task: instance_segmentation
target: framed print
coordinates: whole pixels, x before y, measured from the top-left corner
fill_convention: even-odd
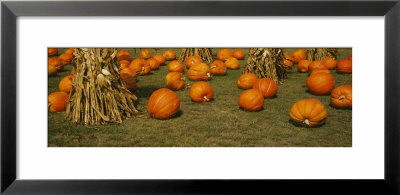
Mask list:
[[[126,194],[180,193],[187,194],[248,194],[274,192],[289,194],[302,192],[312,194],[371,193],[400,194],[399,176],[398,89],[399,60],[398,51],[399,1],[265,1],[29,1],[2,1],[1,6],[1,125],[1,191],[5,194],[89,194],[93,193]],[[45,69],[38,64],[49,63]]]

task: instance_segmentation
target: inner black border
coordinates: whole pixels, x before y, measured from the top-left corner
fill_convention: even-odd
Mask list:
[[[400,70],[399,66],[400,58],[400,46],[399,33],[400,11],[399,0],[373,1],[364,0],[336,1],[311,0],[305,1],[300,0],[282,1],[271,0],[255,1],[224,1],[220,0],[214,1],[107,1],[1,1],[1,136],[0,142],[1,150],[1,193],[6,194],[268,194],[355,194],[371,193],[376,194],[400,194],[400,180],[399,176],[400,168],[400,144],[399,123],[400,109],[399,101],[400,95]],[[16,180],[16,62],[16,20],[18,16],[166,16],[385,16],[385,179],[381,180]]]

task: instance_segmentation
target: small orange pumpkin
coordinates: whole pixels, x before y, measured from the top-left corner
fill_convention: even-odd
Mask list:
[[[254,84],[257,80],[257,76],[255,74],[251,73],[245,73],[241,75],[237,81],[237,86],[242,89],[247,89],[252,88]]]
[[[298,66],[297,64],[298,71],[303,73],[308,72],[309,66],[312,62],[308,60],[300,60],[302,61],[298,62]]]
[[[337,64],[337,61],[331,57],[327,57],[323,59],[322,62],[326,67],[326,68],[331,69],[335,69]]]
[[[64,53],[60,55],[59,58],[60,59],[62,64],[64,65],[69,64],[71,63],[73,59],[73,55],[72,54]]]
[[[123,60],[130,61],[131,59],[131,57],[128,51],[124,50],[120,50],[117,54],[117,60],[119,61]]]
[[[242,51],[244,50],[239,49],[235,49],[233,52],[233,57],[239,60],[240,60],[244,59],[245,55],[246,54]]]
[[[332,75],[328,73],[317,73],[309,76],[306,81],[306,85],[312,94],[317,95],[329,95],[334,88],[335,86],[335,81]]]
[[[150,97],[148,103],[148,111],[151,117],[158,119],[167,119],[171,117],[177,113],[179,111],[180,107],[180,101],[176,93],[173,91],[164,87],[153,92]]]
[[[285,53],[284,55],[285,59],[291,61],[293,64],[295,62],[295,58],[294,57],[290,55]]]
[[[193,65],[196,64],[201,63],[204,61],[198,56],[190,56],[186,58],[185,63],[186,67],[189,68]]]
[[[308,68],[309,72],[311,72],[318,69],[327,69],[326,65],[325,67],[325,64],[322,63],[322,61],[317,60],[315,61],[314,61],[310,64]]]
[[[158,61],[160,65],[164,65],[166,61],[166,59],[163,55],[159,54],[157,54],[153,56],[154,59]]]
[[[352,61],[348,59],[342,59],[338,61],[337,66],[337,72],[340,73],[351,74],[352,72]]]
[[[227,48],[225,49],[221,49],[217,54],[217,58],[220,60],[224,61],[228,59],[233,57],[233,53],[231,49],[227,49]]]
[[[196,80],[194,81],[204,80],[208,80],[210,76],[209,67],[204,63],[199,63],[191,66],[187,73],[188,76],[190,80]]]
[[[61,63],[61,60],[58,58],[48,58],[48,65],[51,65],[53,66],[58,70],[56,71],[60,71],[64,69],[64,67]]]
[[[285,59],[284,59],[283,63],[284,61],[284,66],[283,66],[285,70],[291,70],[293,66],[293,65],[292,61]]]
[[[182,63],[178,60],[175,60],[171,61],[168,65],[168,70],[171,72],[182,72],[180,73],[184,72],[184,67]]]
[[[76,48],[71,48],[67,49],[64,53],[70,54],[74,56],[74,54],[76,50]]]
[[[239,69],[240,67],[240,63],[236,58],[232,57],[230,58],[228,58],[225,62],[226,67],[230,69]]]
[[[141,75],[145,75],[149,73],[151,69],[149,64],[148,64],[146,60],[139,58],[137,58],[133,60],[129,66],[129,68],[135,72],[137,74]]]
[[[294,62],[297,63],[301,61],[301,60],[305,60],[306,58],[306,51],[303,49],[299,49],[295,50],[292,54],[292,55],[295,60]]]
[[[332,90],[331,95],[330,101],[332,106],[338,108],[352,108],[352,86],[350,85],[342,85]]]
[[[69,76],[66,76],[60,81],[59,85],[59,89],[61,92],[70,93],[70,92],[72,88],[72,83],[73,77],[71,75],[67,75]]]
[[[179,72],[171,72],[166,75],[166,84],[167,88],[168,88],[175,91],[182,90],[185,86],[185,79],[183,75]]]
[[[326,73],[330,74],[330,71],[327,69],[315,69],[317,70],[313,70],[310,75],[311,75],[319,73]]]
[[[54,56],[58,54],[58,52],[57,48],[48,48],[48,56]]]
[[[321,102],[316,99],[302,99],[304,100],[300,100],[294,104],[291,108],[290,115],[291,119],[295,124],[307,127],[312,127],[322,123],[327,116],[327,112],[324,106]]]
[[[140,51],[140,58],[147,59],[151,57],[151,53],[149,49],[144,49]]]
[[[261,93],[264,98],[269,98],[275,96],[277,92],[277,87],[275,81],[269,78],[261,78],[263,79],[259,79],[253,84],[253,88],[257,90]]]
[[[202,81],[200,81],[195,83],[190,87],[189,94],[192,100],[196,102],[206,102],[211,100],[213,96],[213,92],[212,88],[209,83]]]
[[[54,92],[50,94],[49,93],[48,100],[48,104],[50,113],[51,112],[62,112],[66,110],[67,100],[68,102],[69,96],[67,93],[63,92]]]
[[[55,66],[53,65],[48,64],[48,74],[49,76],[53,76],[57,74],[57,70]]]
[[[163,55],[166,59],[166,60],[170,61],[171,60],[175,60],[176,57],[176,53],[171,49],[166,51],[165,51]]]
[[[214,75],[225,75],[226,73],[226,66],[224,62],[220,60],[215,60],[214,62],[210,64],[210,73]]]
[[[131,62],[127,60],[122,60],[120,61],[119,62],[120,66],[120,70],[122,70],[129,67],[129,66]]]
[[[128,68],[126,68],[120,71],[120,78],[125,81],[126,85],[126,88],[131,91],[136,89],[136,82],[135,75],[136,75],[134,71]]]
[[[157,60],[153,58],[149,58],[148,60],[147,58],[147,63],[148,63],[152,71],[153,70],[159,69],[160,65],[159,61],[157,61]]]
[[[256,89],[248,89],[244,91],[243,91],[239,97],[239,98],[238,102],[240,107],[248,111],[257,111],[261,109],[262,109],[264,103],[264,99],[261,93]]]

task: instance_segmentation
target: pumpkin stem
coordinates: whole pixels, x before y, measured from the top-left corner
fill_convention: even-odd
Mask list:
[[[210,100],[205,96],[202,97],[208,102]]]
[[[211,69],[216,68],[216,66],[214,65],[209,68]]]
[[[207,73],[207,77],[211,77],[210,73]]]
[[[346,97],[342,95],[343,96],[341,96],[337,99],[341,100],[345,98]]]
[[[305,119],[304,122],[306,125],[310,125],[310,123],[308,119]]]

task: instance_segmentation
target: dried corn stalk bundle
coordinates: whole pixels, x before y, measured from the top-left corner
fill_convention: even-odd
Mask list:
[[[281,83],[287,78],[287,74],[284,68],[284,56],[283,49],[277,48],[251,48],[249,51],[249,55],[244,72],[248,72],[256,74],[258,78],[269,78],[273,79],[277,83]]]
[[[130,117],[139,112],[134,107],[134,102],[138,98],[128,90],[127,90],[124,82],[119,76],[119,71],[116,59],[117,49],[99,48],[82,48],[75,52],[75,56],[73,66],[75,73],[73,79],[73,85],[70,94],[70,98],[66,110],[66,119],[70,120],[76,123],[81,123],[86,125],[91,124],[102,124],[114,122],[121,123],[124,118]]]
[[[305,50],[307,54],[306,59],[311,61],[320,60],[321,60],[327,57],[331,57],[335,59],[336,59],[337,55],[337,51],[338,52],[336,48],[310,48]]]
[[[199,56],[205,62],[211,63],[213,60],[212,53],[212,49],[210,48],[183,48],[179,57],[178,60],[182,62],[185,62],[186,58],[190,56]]]

